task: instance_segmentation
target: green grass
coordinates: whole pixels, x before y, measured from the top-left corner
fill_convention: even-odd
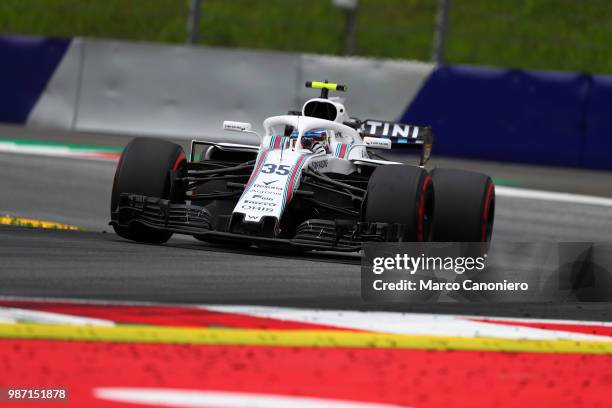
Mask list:
[[[453,0],[446,57],[448,62],[536,69],[566,70],[612,74],[612,0]],[[0,32],[63,36],[86,36],[175,43],[184,43],[186,35],[188,0],[1,0],[0,5]],[[207,45],[335,54],[341,54],[344,17],[341,11],[332,6],[331,0],[203,0],[201,27],[201,43]],[[437,0],[361,0],[357,24],[357,55],[424,60],[430,59]]]

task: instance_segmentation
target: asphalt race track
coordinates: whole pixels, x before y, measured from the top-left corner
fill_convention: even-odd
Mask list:
[[[0,296],[22,296],[197,303],[259,304],[347,309],[383,309],[361,302],[359,258],[351,255],[311,254],[297,256],[255,250],[241,251],[207,245],[188,237],[176,237],[164,246],[142,245],[119,239],[107,224],[110,193],[115,164],[109,162],[0,153],[0,214],[54,221],[83,227],[84,231],[60,231],[0,226]],[[609,241],[612,225],[612,207],[579,202],[542,200],[498,194],[494,241]],[[524,188],[544,189],[549,186],[556,191],[612,197],[612,174],[606,173],[458,161],[439,160],[433,164],[466,167],[487,172],[494,177],[520,180]],[[478,304],[394,305],[384,309],[442,313],[495,314],[499,315],[577,318],[584,320],[612,320],[612,307],[606,303],[578,304],[567,303],[531,305],[504,304],[483,306]],[[127,142],[127,137],[65,134],[2,128],[0,137],[49,138],[60,141],[85,143],[104,145],[119,145]]]

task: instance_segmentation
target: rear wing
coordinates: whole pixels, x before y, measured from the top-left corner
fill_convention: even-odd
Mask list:
[[[415,126],[406,124],[369,119],[362,122],[361,131],[363,137],[369,136],[373,137],[390,139],[394,145],[405,147],[412,147],[421,149],[421,153],[420,166],[424,165],[429,159],[433,143],[433,135],[431,127]]]

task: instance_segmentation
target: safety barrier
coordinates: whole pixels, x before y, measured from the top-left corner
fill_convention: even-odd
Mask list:
[[[70,41],[63,39],[49,39],[37,37],[7,36],[0,36],[0,122],[24,123],[33,107],[39,98],[64,55]]]
[[[202,47],[193,47],[85,39],[74,39],[39,101],[29,114],[27,124],[34,126],[50,126],[85,131],[121,133],[180,138],[206,137],[213,140],[228,140],[243,143],[256,143],[256,138],[246,134],[229,133],[222,130],[222,120],[250,121],[256,130],[263,131],[262,122],[266,117],[300,109],[306,99],[317,95],[315,91],[304,89],[304,81],[316,79],[327,79],[349,84],[350,92],[343,95],[353,116],[392,119],[400,116],[406,104],[417,92],[434,67],[430,64],[406,61],[382,61],[365,58],[348,58],[303,54]]]
[[[220,129],[224,119],[252,122],[257,129],[264,117],[298,108],[313,93],[302,86],[305,80],[329,79],[349,85],[346,101],[350,114],[357,117],[401,121],[412,124],[432,125],[435,137],[434,153],[440,155],[612,170],[612,77],[573,73],[527,71],[465,66],[438,66],[414,62],[202,47],[191,47],[83,39],[68,40],[7,36],[0,38],[0,57],[3,62],[1,79],[0,121],[76,130],[189,138],[203,136],[219,140],[231,137],[240,142],[253,142],[237,134],[228,135]]]
[[[401,119],[407,123],[428,124],[433,127],[435,138],[435,150],[437,154],[493,160],[515,161],[553,165],[591,167],[591,163],[585,151],[588,144],[589,124],[589,111],[592,107],[593,77],[584,74],[511,70],[464,66],[442,66],[435,69]],[[598,148],[612,153],[612,141],[601,144],[606,141],[599,138]],[[608,126],[608,134],[612,129],[612,123],[600,121],[600,128]],[[600,168],[606,163],[598,162]],[[612,169],[612,160],[607,165]]]

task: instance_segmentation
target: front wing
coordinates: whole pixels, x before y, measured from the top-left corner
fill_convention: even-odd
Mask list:
[[[399,224],[357,222],[347,220],[324,220],[316,219],[304,221],[297,227],[295,235],[290,238],[275,237],[265,233],[263,229],[237,233],[233,227],[233,221],[231,216],[212,217],[206,208],[188,203],[182,204],[159,198],[132,194],[122,194],[110,225],[128,228],[133,222],[152,228],[180,234],[195,235],[207,240],[234,242],[239,241],[257,245],[288,247],[306,250],[326,250],[352,252],[360,250],[363,242],[379,242],[400,241],[403,234],[403,225]]]

